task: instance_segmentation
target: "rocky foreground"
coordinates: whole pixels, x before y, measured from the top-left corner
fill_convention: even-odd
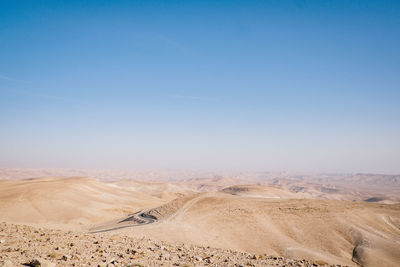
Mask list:
[[[77,232],[69,232],[39,228],[34,228],[29,226],[0,223],[0,266],[43,266],[47,267],[60,266],[309,266],[328,265],[323,262],[312,262],[304,260],[296,260],[264,255],[256,255],[228,250],[187,245],[174,245],[163,242],[146,239],[137,239],[119,235],[105,234],[89,234]]]

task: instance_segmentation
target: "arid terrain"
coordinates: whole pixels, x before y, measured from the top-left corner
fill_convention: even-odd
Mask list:
[[[400,266],[400,176],[367,174],[334,174],[237,173],[159,172],[121,172],[87,170],[0,169],[0,252],[0,262],[5,266],[36,265],[35,258],[44,266],[99,266],[115,265],[120,266],[209,266],[298,266],[329,265]]]

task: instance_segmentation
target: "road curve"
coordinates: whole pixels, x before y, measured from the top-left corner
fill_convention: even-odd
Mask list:
[[[96,233],[107,232],[111,231],[118,230],[125,228],[138,226],[145,225],[153,223],[157,221],[156,217],[147,213],[146,214],[147,210],[142,212],[141,211],[130,215],[126,218],[122,220],[119,221],[111,226],[102,228],[100,227],[95,227],[98,229],[89,230],[90,233]]]

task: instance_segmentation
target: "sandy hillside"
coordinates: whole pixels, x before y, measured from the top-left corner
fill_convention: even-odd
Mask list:
[[[0,180],[0,212],[2,221],[16,223],[44,224],[54,226],[79,228],[85,225],[110,219],[141,209],[157,206],[176,198],[175,194],[150,194],[146,192],[141,192],[135,187],[120,186],[116,184],[100,182],[94,179],[82,178],[43,178],[39,179],[19,180]]]
[[[212,247],[249,253],[296,259],[306,259],[312,262],[352,265],[361,264],[367,266],[397,266],[400,262],[400,204],[386,204],[381,201],[348,201],[345,189],[339,192],[320,188],[334,188],[330,185],[321,185],[315,188],[310,186],[316,183],[304,182],[301,185],[305,190],[291,190],[276,182],[272,187],[261,183],[255,184],[246,184],[241,180],[219,177],[166,182],[158,181],[123,180],[111,182],[103,182],[93,179],[77,178],[47,178],[23,180],[0,180],[0,220],[7,223],[23,224],[50,229],[55,228],[86,233],[84,238],[89,237],[116,235],[120,238],[150,238],[157,241],[165,241],[171,244],[182,243],[196,245],[202,247]],[[365,199],[363,193],[358,193],[360,199]],[[44,244],[46,251],[51,249]]]
[[[224,193],[204,193],[192,197],[188,197],[183,201],[177,200],[148,212],[158,218],[157,222],[143,226],[120,229],[121,233],[132,236],[148,236],[164,240],[194,243],[200,245],[208,245],[256,253],[266,253],[270,255],[278,255],[293,258],[304,258],[328,262],[352,265],[354,261],[367,265],[378,266],[394,266],[400,262],[400,224],[400,205],[390,205],[330,200],[300,199],[290,199],[283,196],[278,197],[276,190],[261,197],[261,192],[257,191],[255,196],[248,193],[243,196]]]

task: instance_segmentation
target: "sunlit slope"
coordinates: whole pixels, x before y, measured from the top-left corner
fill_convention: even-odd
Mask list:
[[[191,198],[187,198],[181,203],[174,202],[157,208],[153,215],[160,214],[160,221],[154,224],[126,229],[124,233],[135,235],[145,235],[167,240],[193,243],[247,251],[254,253],[263,253],[279,255],[295,258],[304,258],[323,261],[331,263],[341,263],[352,265],[356,261],[365,265],[380,266],[394,266],[400,262],[400,205],[391,205],[331,200],[297,199],[270,199],[262,197],[237,196],[224,193],[204,193]]]
[[[223,179],[206,179],[177,182],[150,182],[126,180],[112,183],[83,178],[48,178],[40,179],[11,181],[7,180],[0,181],[0,221],[44,226],[80,229],[82,232],[91,229],[98,231],[113,229],[112,234],[131,235],[138,237],[145,236],[160,240],[173,241],[245,251],[257,254],[270,254],[295,258],[316,260],[331,263],[353,265],[357,262],[367,266],[398,266],[400,262],[400,204],[389,204],[327,199],[315,199],[314,193],[306,191],[296,192],[274,186],[240,184],[232,185],[234,181]],[[144,211],[149,215],[154,216],[156,220],[147,220],[138,216],[133,218],[138,221],[143,220],[147,224],[141,225],[139,221],[134,225],[129,221],[124,224],[125,228],[118,228],[122,220],[139,211]]]
[[[67,178],[63,179],[51,178],[39,179],[12,181],[0,181],[0,216],[2,221],[21,223],[49,223],[69,225],[81,225],[100,221],[141,209],[160,205],[169,199],[164,200],[151,195],[142,193],[129,187],[124,187],[85,178]]]

